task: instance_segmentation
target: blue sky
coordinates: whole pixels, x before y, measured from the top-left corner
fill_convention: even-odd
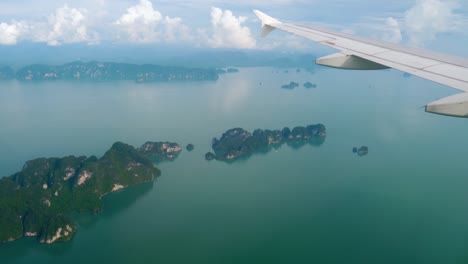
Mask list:
[[[41,43],[53,47],[73,44],[102,45],[115,44],[136,45],[189,46],[214,49],[304,50],[317,49],[316,45],[285,33],[276,32],[266,39],[259,39],[259,22],[250,10],[259,9],[282,20],[314,23],[337,30],[388,41],[433,49],[461,55],[468,56],[465,46],[468,40],[468,2],[460,0],[396,0],[390,1],[368,0],[272,0],[268,1],[250,0],[229,1],[225,0],[200,0],[196,1],[182,0],[83,0],[79,1],[43,0],[0,1],[0,49],[4,46],[18,46],[22,43]]]

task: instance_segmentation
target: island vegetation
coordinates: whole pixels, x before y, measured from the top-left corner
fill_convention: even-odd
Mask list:
[[[135,64],[104,62],[86,62],[76,61],[74,62],[57,66],[53,66],[37,64],[23,67],[15,72],[10,67],[0,68],[0,79],[6,80],[15,78],[20,81],[45,81],[58,80],[81,81],[104,81],[127,80],[135,81],[139,83],[156,82],[183,81],[210,81],[217,80],[219,76],[215,69],[191,68],[172,66],[162,66],[150,64],[139,65]]]
[[[132,185],[154,181],[161,173],[150,158],[171,159],[176,158],[181,149],[178,144],[165,142],[148,142],[138,149],[118,141],[100,158],[94,157],[80,157],[70,156],[62,158],[40,158],[26,162],[21,171],[13,175],[0,179],[0,242],[14,241],[23,237],[37,237],[39,242],[48,244],[71,239],[78,228],[70,218],[69,214],[75,212],[99,212],[103,206],[102,197],[109,193],[114,192]]]
[[[293,147],[298,148],[306,144],[319,145],[323,144],[326,136],[326,130],[325,126],[321,124],[311,125],[305,127],[299,126],[292,129],[286,127],[281,130],[266,130],[258,129],[251,133],[241,128],[230,129],[223,134],[220,139],[214,138],[212,141],[212,148],[214,153],[210,152],[206,154],[205,158],[208,160],[216,159],[222,161],[234,161],[242,158],[246,158],[255,153],[260,152],[267,152],[274,148],[278,148],[285,143]]]
[[[138,151],[151,159],[156,162],[167,161],[172,161],[176,159],[182,151],[182,147],[177,143],[165,142],[147,142],[139,148]]]

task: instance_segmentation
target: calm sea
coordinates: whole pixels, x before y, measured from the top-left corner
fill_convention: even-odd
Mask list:
[[[5,176],[20,170],[25,161],[38,157],[59,157],[71,154],[101,156],[116,140],[138,146],[147,141],[174,141],[183,145],[194,143],[194,152],[185,152],[174,162],[159,164],[163,174],[155,183],[138,186],[107,196],[102,214],[76,216],[79,230],[72,242],[52,245],[39,245],[33,238],[0,245],[0,263],[328,263],[468,263],[468,120],[426,114],[420,106],[453,93],[451,89],[415,77],[405,78],[397,71],[361,72],[318,68],[314,73],[278,70],[271,68],[241,68],[240,73],[225,75],[215,82],[136,84],[132,82],[96,83],[51,82],[34,84],[14,82],[0,82],[0,175]],[[325,143],[319,147],[309,145],[296,149],[284,146],[277,151],[253,156],[248,160],[231,164],[204,161],[204,153],[210,150],[211,139],[234,127],[276,129],[317,123],[325,124],[328,134]],[[318,88],[286,90],[279,87],[292,81],[317,83]],[[360,158],[352,153],[352,147],[369,145],[369,155]]]

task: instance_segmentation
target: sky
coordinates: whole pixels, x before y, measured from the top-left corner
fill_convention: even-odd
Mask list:
[[[390,1],[372,0],[273,0],[266,1],[254,0],[199,0],[195,1],[183,0],[93,0],[68,1],[56,0],[16,0],[14,1],[0,1],[0,50],[6,47],[19,49],[24,43],[37,43],[52,47],[57,47],[80,44],[91,46],[121,45],[138,46],[149,45],[190,47],[210,49],[259,50],[296,50],[305,51],[317,49],[317,45],[297,37],[280,32],[275,32],[266,39],[260,38],[260,23],[251,10],[258,9],[281,20],[321,25],[335,30],[397,43],[431,49],[468,57],[468,52],[465,46],[468,40],[468,3],[464,0],[394,0]]]

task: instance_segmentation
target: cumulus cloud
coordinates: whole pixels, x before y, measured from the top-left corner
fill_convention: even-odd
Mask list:
[[[383,40],[394,43],[399,43],[403,40],[402,34],[399,23],[395,18],[390,17],[385,20],[385,32],[382,36]]]
[[[85,42],[89,43],[96,42],[98,38],[96,33],[92,34],[89,34],[88,29],[86,11],[85,9],[81,9],[71,8],[66,5],[60,8],[59,8],[52,14],[48,16],[46,21],[14,21],[10,23],[0,23],[0,44],[8,45],[16,44],[19,39],[23,39],[35,42],[44,42],[50,45],[60,45],[66,43],[70,43]]]
[[[368,31],[364,34],[371,35],[376,38],[395,43],[400,43],[404,40],[413,46],[423,46],[435,39],[436,35],[442,33],[463,32],[468,25],[466,16],[455,12],[460,7],[456,0],[415,0],[415,5],[406,11],[400,14],[395,14],[391,17],[383,18],[368,17],[367,19],[373,22],[358,23],[354,24],[353,28],[359,31]]]
[[[64,43],[90,42],[95,41],[88,32],[87,23],[87,9],[81,9],[71,8],[66,5],[57,9],[55,13],[51,14],[48,18],[48,21],[45,28],[45,33],[37,35],[35,40],[41,42],[46,42],[50,45],[60,45]]]
[[[0,45],[13,45],[22,40],[36,42],[43,42],[53,46],[71,43],[83,43],[94,44],[100,41],[117,41],[142,44],[163,42],[174,43],[189,43],[196,46],[206,46],[214,48],[250,49],[259,48],[264,48],[259,46],[249,27],[246,26],[247,17],[234,15],[232,11],[215,7],[211,8],[210,16],[204,20],[211,23],[206,28],[200,28],[194,26],[190,27],[185,24],[182,18],[165,16],[155,8],[151,0],[139,0],[136,4],[127,8],[125,12],[109,23],[101,23],[100,19],[107,14],[106,11],[96,12],[90,12],[84,8],[74,8],[67,5],[56,9],[51,15],[43,17],[37,17],[33,20],[16,21],[4,22],[0,21]],[[103,8],[109,6],[108,0],[93,0],[96,4]],[[276,0],[276,3],[284,3],[291,0]],[[296,40],[292,45],[298,45]],[[121,0],[119,4],[125,4]]]
[[[454,13],[459,6],[456,0],[416,0],[416,5],[404,13],[403,28],[408,36],[411,44],[417,45],[421,45],[426,42],[433,40],[438,33],[444,33],[453,32],[461,29],[464,22],[464,18],[461,14]]]
[[[0,23],[0,45],[12,45],[16,44],[24,29],[24,25],[20,22],[13,22],[9,24],[7,23]]]
[[[247,20],[247,18],[242,16],[237,17],[229,10],[223,10],[216,7],[212,7],[211,12],[211,18],[212,34],[208,41],[208,45],[215,48],[229,48],[252,49],[256,47],[256,41],[251,32],[249,28],[243,25]]]
[[[117,28],[119,32],[119,39],[122,40],[134,43],[152,43],[164,41],[168,42],[183,41],[187,41],[192,39],[189,28],[185,25],[183,23],[182,19],[178,17],[173,18],[166,16],[165,18],[159,11],[154,9],[152,2],[148,0],[140,0],[139,4],[128,8],[126,13],[113,23]]]

